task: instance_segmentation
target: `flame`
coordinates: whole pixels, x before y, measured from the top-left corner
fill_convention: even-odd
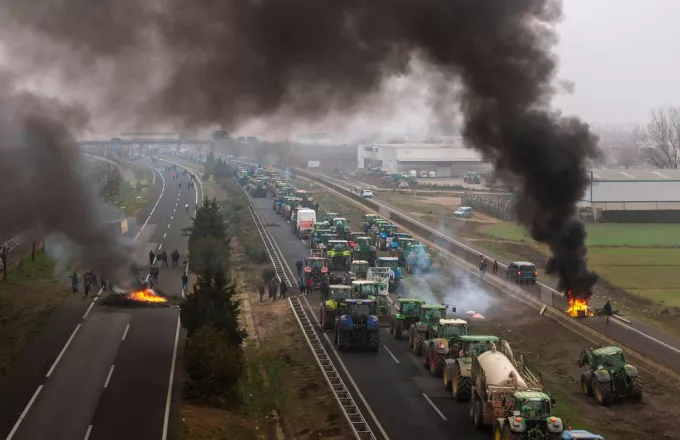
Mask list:
[[[127,295],[128,299],[136,301],[154,303],[162,303],[167,302],[166,298],[160,296],[150,289],[145,289],[143,290],[136,291]]]
[[[578,317],[580,310],[584,312],[585,316],[594,316],[595,314],[588,305],[588,300],[586,299],[576,297],[571,291],[568,291],[567,294],[569,305],[568,309],[566,311],[567,314],[574,317]]]

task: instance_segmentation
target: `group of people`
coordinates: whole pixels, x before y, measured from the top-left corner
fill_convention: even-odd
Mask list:
[[[267,286],[269,297],[272,301],[277,301],[277,288],[279,293],[278,299],[285,299],[288,291],[288,287],[284,280],[278,282],[276,278],[270,280]],[[265,291],[265,285],[262,280],[258,288],[259,300],[260,303],[263,303],[264,299]]]
[[[149,274],[149,283],[151,288],[154,285],[158,284],[159,270],[159,266],[168,268],[168,256],[166,250],[160,251],[160,250],[155,253],[152,249],[149,253],[149,261],[150,265]],[[180,255],[178,250],[173,250],[170,255],[172,268],[177,268],[179,265]],[[188,278],[185,273],[181,276],[182,284],[182,288],[185,294],[188,286]],[[182,262],[185,267],[187,265],[187,261],[183,260]]]
[[[99,287],[100,281],[101,283],[102,290],[106,289],[107,282],[104,279],[100,280],[91,270],[84,273],[82,278],[84,290],[84,294],[83,298],[88,297],[90,292],[93,288]],[[67,278],[70,278],[72,285],[72,293],[79,293],[79,284],[80,280],[76,272],[74,272]]]
[[[487,258],[483,255],[480,255],[480,262],[478,268],[479,268],[480,278],[484,278],[488,266],[488,262]],[[498,274],[498,270],[499,266],[497,260],[494,260],[494,262],[492,268],[493,274],[496,275]]]

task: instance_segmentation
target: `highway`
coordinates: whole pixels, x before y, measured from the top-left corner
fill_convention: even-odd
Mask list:
[[[95,439],[99,440],[128,439],[174,439],[180,436],[179,403],[180,384],[175,373],[178,352],[181,348],[180,328],[178,308],[156,306],[129,308],[101,305],[98,296],[90,302],[82,301],[85,309],[83,313],[56,314],[45,328],[60,330],[50,338],[40,334],[34,342],[44,344],[39,370],[28,376],[15,396],[3,395],[1,426],[7,439],[49,440]],[[179,175],[183,185],[182,192],[164,169],[165,163],[142,162],[155,170],[154,195],[130,232],[139,248],[133,257],[141,264],[148,266],[148,250],[168,249],[168,254],[174,249],[179,249],[182,258],[186,258],[187,238],[181,235],[182,228],[190,225],[194,204],[203,197],[198,184],[196,190],[187,190],[188,177]],[[167,295],[180,296],[182,267],[175,269],[162,267],[159,278],[159,288]],[[186,203],[192,208],[188,214],[183,210]],[[27,351],[41,352],[40,348],[30,347]]]
[[[625,319],[613,319],[608,326],[603,320],[583,320],[582,322],[589,326],[619,342],[625,344],[671,370],[680,373],[680,338],[665,333],[643,322],[626,317]],[[446,233],[440,232],[402,214],[397,214],[402,218],[418,224],[420,228],[427,230],[435,237],[438,245],[449,248],[455,246],[473,248],[472,244]],[[544,294],[554,290],[556,286],[554,281],[543,278],[539,286],[528,285],[522,286],[525,291],[539,298]],[[383,202],[378,198],[371,201],[376,204],[375,209],[380,211],[382,215],[389,212],[399,213],[399,209]],[[509,262],[499,256],[478,251],[468,253],[475,256],[484,253],[491,259],[497,260],[501,266],[500,271],[504,271]],[[350,188],[348,182],[323,175],[318,175],[345,188]],[[556,301],[555,306],[567,308],[561,301]],[[457,242],[461,245],[450,245],[443,240]]]
[[[424,369],[419,357],[414,356],[409,350],[407,341],[395,341],[386,328],[381,331],[381,349],[378,354],[361,352],[338,353],[325,337],[321,336],[329,353],[342,363],[358,388],[352,389],[356,401],[377,438],[410,439],[420,436],[432,438],[445,438],[453,436],[472,440],[488,438],[488,432],[477,431],[469,420],[467,403],[455,402],[444,388],[441,379],[432,378],[428,371]],[[296,238],[287,222],[272,210],[271,199],[267,197],[254,199],[287,264],[294,269],[297,258],[308,255],[308,244]],[[318,317],[321,301],[320,294],[317,292],[302,300],[307,307],[307,315]],[[371,418],[362,401],[366,401],[376,418]],[[350,380],[345,373],[343,379],[349,386]],[[292,280],[297,276],[293,272]]]

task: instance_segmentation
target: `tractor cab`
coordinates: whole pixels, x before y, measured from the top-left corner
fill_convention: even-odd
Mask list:
[[[367,273],[369,266],[369,262],[365,260],[353,260],[350,265],[349,275],[351,280],[363,279],[367,279]]]
[[[343,285],[330,285],[329,290],[328,297],[324,299],[321,305],[320,316],[319,322],[323,331],[333,330],[336,316],[344,313],[345,300],[350,298],[350,287]]]
[[[372,239],[367,236],[357,236],[355,239],[355,245],[353,249],[354,257],[360,259],[369,260],[371,252],[372,244]]]
[[[325,249],[325,244],[324,235],[331,233],[330,230],[324,229],[317,229],[312,233],[310,241],[310,245],[311,249],[320,249],[322,244]]]
[[[350,231],[349,224],[346,218],[342,217],[337,217],[333,219],[331,224],[330,229],[335,233],[342,239],[348,239]]]
[[[421,306],[420,315],[420,322],[425,323],[432,325],[437,325],[441,319],[445,319],[448,306],[440,304],[426,304]]]
[[[351,290],[350,286],[344,285],[329,285],[329,294],[325,301],[327,308],[334,310],[336,309],[336,306],[344,304],[344,300],[351,298]]]
[[[397,226],[392,224],[380,224],[378,232],[378,245],[381,250],[388,250],[392,245],[393,237],[397,230]]]
[[[400,288],[403,276],[401,268],[399,266],[399,260],[395,257],[378,257],[376,264],[377,267],[386,267],[390,269],[389,290],[391,292],[395,292]]]
[[[468,321],[461,319],[439,319],[439,324],[432,329],[435,331],[436,337],[445,339],[449,339],[462,336],[467,335],[468,329]]]
[[[419,317],[421,308],[424,303],[422,300],[413,298],[399,298],[397,308],[398,306],[397,315],[397,319],[407,319],[405,318],[415,319]]]
[[[351,282],[351,294],[352,298],[366,298],[370,296],[378,296],[378,290],[377,285],[375,281],[365,280],[356,280]]]
[[[321,242],[319,248],[326,249],[330,248],[329,247],[329,243],[334,240],[337,240],[338,238],[337,234],[332,233],[329,229],[329,232],[325,232],[321,234]]]
[[[325,228],[325,223],[323,222],[315,222],[314,225],[313,231],[324,230]]]
[[[365,319],[371,316],[376,316],[377,308],[375,301],[368,299],[344,299],[344,313],[349,316],[357,318],[363,318]],[[377,327],[377,321],[376,324]]]
[[[324,222],[328,225],[325,227],[330,227],[332,224],[334,218],[340,217],[340,213],[330,212],[328,213],[327,213],[324,219]]]
[[[314,284],[318,284],[326,277],[328,273],[328,269],[326,261],[323,257],[317,256],[309,256],[305,261],[305,267],[304,269],[305,279],[312,278]]]
[[[491,350],[500,344],[500,337],[489,335],[473,335],[463,334],[465,335],[454,336],[450,338],[449,343],[451,354],[451,358],[456,359],[466,359],[476,357],[485,352]]]
[[[327,244],[326,253],[326,257],[329,262],[329,265],[333,268],[338,268],[344,270],[349,269],[351,256],[348,242],[345,240],[329,240]]]
[[[365,214],[362,218],[362,228],[365,233],[368,233],[373,225],[373,224],[377,218],[378,220],[378,215],[376,214]]]
[[[405,263],[404,252],[406,250],[411,246],[417,244],[418,242],[417,240],[410,238],[403,238],[393,237],[389,251],[393,256],[400,256],[400,263]]]

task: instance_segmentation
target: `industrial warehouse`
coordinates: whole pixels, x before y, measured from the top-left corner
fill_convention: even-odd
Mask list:
[[[581,205],[590,207],[596,210],[680,210],[680,170],[669,170],[637,169],[633,170],[597,169],[589,172],[590,181],[583,198]]]

